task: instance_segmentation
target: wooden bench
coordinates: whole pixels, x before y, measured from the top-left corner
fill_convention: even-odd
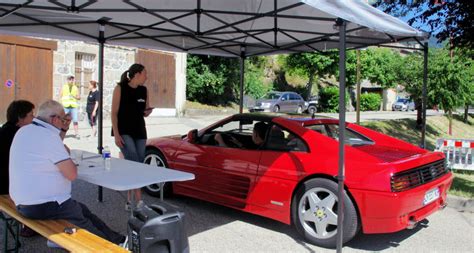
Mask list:
[[[8,195],[0,195],[0,211],[8,215],[17,221],[29,227],[40,234],[44,237],[71,252],[129,252],[129,251],[117,245],[76,226],[64,220],[34,220],[26,218],[17,212],[15,205]],[[76,232],[72,234],[68,234],[63,231],[67,227],[72,227],[76,228]],[[7,251],[6,247],[3,251]]]

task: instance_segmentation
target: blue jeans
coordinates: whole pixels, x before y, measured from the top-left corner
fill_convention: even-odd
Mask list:
[[[135,139],[133,138],[129,135],[123,135],[121,136],[124,142],[123,148],[120,148],[121,152],[122,152],[125,159],[138,162],[143,163],[145,155],[146,141],[146,139]]]
[[[75,108],[71,107],[65,107],[64,110],[66,114],[70,114],[72,118],[72,122],[75,123],[79,122],[78,121],[78,109],[76,106]]]
[[[91,213],[89,209],[83,204],[72,199],[69,199],[61,204],[55,201],[34,205],[21,205],[17,206],[18,212],[24,216],[31,219],[43,219],[48,220],[63,219],[79,227],[87,230],[92,233],[116,244],[123,242],[124,236],[112,230],[101,220],[95,215]]]

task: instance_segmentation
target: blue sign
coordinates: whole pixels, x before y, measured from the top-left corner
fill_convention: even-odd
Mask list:
[[[8,88],[11,88],[13,85],[13,81],[9,79],[5,82],[5,86]]]

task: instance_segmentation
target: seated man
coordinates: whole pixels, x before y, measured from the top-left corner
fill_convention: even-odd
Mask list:
[[[69,127],[70,121],[65,113],[62,105],[56,101],[48,100],[39,107],[38,114],[31,124],[21,128],[15,136],[11,147],[9,171],[10,175],[10,195],[16,205],[18,212],[28,218],[35,219],[64,219],[105,239],[117,244],[125,242],[126,237],[112,230],[96,216],[83,204],[71,199],[71,182],[77,178],[77,168],[70,158],[69,154],[62,140],[64,133]],[[48,246],[52,245],[48,241]]]
[[[263,144],[265,140],[265,136],[268,128],[267,124],[263,122],[257,122],[259,123],[255,123],[252,134],[252,145],[244,148],[251,149],[256,149],[260,148]],[[223,139],[221,134],[217,133],[214,137],[215,140],[218,144],[220,146],[228,147],[228,146]],[[230,141],[236,146],[240,148],[244,146],[240,141],[234,138],[231,138]]]

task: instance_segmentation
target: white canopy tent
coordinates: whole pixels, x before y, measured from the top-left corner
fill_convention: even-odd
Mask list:
[[[362,1],[340,0],[243,0],[236,1],[228,0],[160,0],[156,1],[138,0],[119,1],[61,0],[41,0],[31,1],[21,0],[19,1],[0,1],[0,29],[2,33],[97,42],[101,39],[99,26],[104,25],[103,39],[109,44],[113,44],[201,54],[237,57],[241,57],[241,48],[245,46],[245,56],[282,53],[322,51],[338,47],[339,35],[334,26],[335,18],[341,18],[347,21],[346,47],[350,49],[371,45],[424,38],[426,34],[412,28],[405,23],[374,8]]]
[[[339,49],[340,57],[340,94],[339,107],[340,129],[345,127],[345,50],[396,42],[416,41],[422,45],[425,53],[425,71],[424,94],[426,94],[426,66],[427,44],[422,44],[428,35],[412,28],[405,23],[372,7],[362,0],[187,0],[126,0],[122,1],[101,0],[0,0],[0,33],[95,42],[99,43],[99,83],[103,84],[103,43],[190,53],[232,57],[239,57],[241,61],[241,81],[240,98],[243,97],[243,69],[244,59],[249,56],[304,52],[323,52],[330,49]],[[339,166],[339,200],[343,195],[344,167],[344,131],[340,131]],[[338,211],[338,251],[342,246],[342,203]],[[424,96],[423,107],[422,147],[424,142],[426,110],[426,96]],[[99,118],[99,153],[102,146],[102,118]],[[98,109],[102,110],[102,98]],[[241,98],[241,111],[243,102]]]

